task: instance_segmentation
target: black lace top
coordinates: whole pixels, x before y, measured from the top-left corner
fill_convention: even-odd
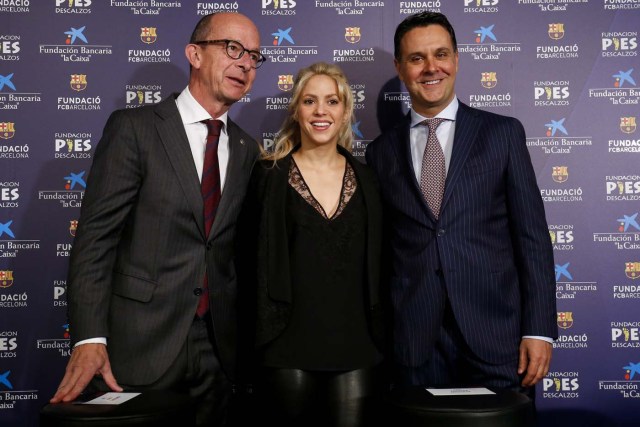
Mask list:
[[[293,300],[291,319],[285,331],[265,349],[263,362],[266,366],[316,370],[349,370],[372,366],[380,362],[383,358],[374,345],[367,327],[365,305],[366,207],[352,167],[347,161],[338,208],[330,218],[311,193],[293,159],[289,172],[289,188],[287,198],[287,220]]]

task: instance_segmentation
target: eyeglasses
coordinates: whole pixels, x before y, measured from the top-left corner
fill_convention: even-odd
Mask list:
[[[218,40],[205,40],[193,42],[193,44],[204,45],[217,44],[224,43],[226,54],[231,58],[235,60],[241,59],[246,51],[249,55],[252,68],[257,69],[268,59],[258,51],[244,49],[243,45],[237,41],[226,39],[220,39]]]

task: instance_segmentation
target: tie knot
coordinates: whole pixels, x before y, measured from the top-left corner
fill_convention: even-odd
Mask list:
[[[201,121],[207,126],[208,132],[208,136],[219,136],[223,123],[221,120],[213,119],[209,119]]]
[[[441,118],[431,118],[423,121],[422,124],[428,127],[429,131],[430,132],[431,132],[435,131],[440,124],[446,120],[447,119]]]

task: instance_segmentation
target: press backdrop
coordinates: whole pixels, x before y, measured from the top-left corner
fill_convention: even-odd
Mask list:
[[[520,118],[523,123],[546,210],[555,255],[560,338],[555,345],[551,371],[537,389],[537,403],[543,425],[615,426],[640,424],[640,204],[639,55],[640,0],[444,0],[440,1],[278,0],[198,1],[127,0],[0,0],[0,426],[36,426],[38,412],[57,388],[69,354],[65,296],[68,261],[90,165],[106,119],[112,110],[155,103],[186,86],[188,71],[183,49],[198,18],[214,11],[239,11],[253,18],[260,29],[264,52],[270,60],[260,69],[253,90],[231,109],[231,116],[268,148],[285,114],[296,70],[318,60],[334,62],[345,68],[356,100],[355,153],[361,157],[367,144],[408,110],[410,97],[394,75],[392,38],[396,25],[409,14],[427,9],[445,12],[457,31],[460,59],[456,96],[469,105]]]

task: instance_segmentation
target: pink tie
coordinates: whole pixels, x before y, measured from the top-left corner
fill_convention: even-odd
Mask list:
[[[219,137],[222,126],[222,121],[210,119],[202,122],[207,125],[208,131],[201,184],[201,190],[204,208],[203,212],[205,225],[205,234],[208,238],[216,213],[221,196],[220,175],[218,157],[218,145]],[[207,312],[209,308],[209,299],[208,278],[206,273],[203,285],[203,292],[200,296],[197,309],[197,315],[202,318]]]
[[[428,135],[427,144],[423,155],[420,182],[420,188],[425,199],[435,218],[438,219],[443,195],[444,191],[446,175],[444,155],[436,134],[436,128],[446,119],[438,118],[424,120],[422,124],[428,126]]]

